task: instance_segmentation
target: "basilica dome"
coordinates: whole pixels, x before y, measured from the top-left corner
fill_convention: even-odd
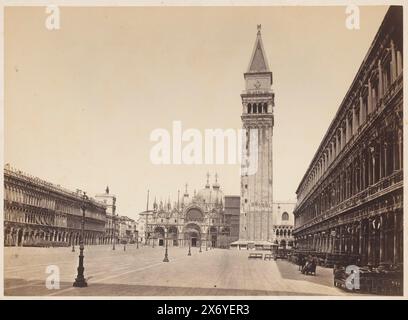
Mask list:
[[[196,196],[196,201],[204,204],[213,205],[222,205],[224,201],[224,194],[220,187],[220,186],[217,180],[217,175],[215,175],[215,181],[211,188],[209,181],[209,174],[207,174],[207,182],[204,188],[200,190],[199,190]]]

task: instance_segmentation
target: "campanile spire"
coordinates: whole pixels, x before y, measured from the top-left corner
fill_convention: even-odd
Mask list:
[[[249,73],[270,72],[269,66],[266,54],[264,48],[261,33],[261,25],[257,25],[257,33],[255,42],[251,56],[251,58],[247,69],[247,73]]]

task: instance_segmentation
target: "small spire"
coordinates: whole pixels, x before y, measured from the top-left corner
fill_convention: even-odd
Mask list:
[[[157,201],[155,196],[153,206],[153,211],[157,211],[158,207]]]
[[[187,197],[189,196],[188,191],[188,185],[186,182],[185,187],[185,192],[184,196]]]
[[[258,29],[257,34],[260,35],[261,33],[261,24],[258,24],[257,27],[257,31]]]
[[[205,187],[206,188],[210,188],[210,184],[209,181],[210,175],[208,171],[206,177],[207,175],[207,181]]]
[[[107,186],[105,191],[107,195],[108,193],[109,195],[109,187]]]
[[[215,177],[215,183],[213,185],[213,189],[219,189],[220,187],[219,183],[218,182],[218,175],[216,172]]]
[[[147,192],[147,202],[146,211],[150,210],[149,209],[149,189]],[[155,197],[154,204],[156,204],[156,199]]]

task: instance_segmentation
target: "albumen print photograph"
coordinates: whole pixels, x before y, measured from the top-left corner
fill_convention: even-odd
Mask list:
[[[22,297],[65,298],[85,297],[222,298],[327,297],[337,299],[404,298],[403,139],[403,18],[405,6],[382,4],[370,5],[357,2],[332,5],[255,4],[214,6],[206,5],[61,5],[57,3],[4,6],[4,67],[3,272],[4,298]]]

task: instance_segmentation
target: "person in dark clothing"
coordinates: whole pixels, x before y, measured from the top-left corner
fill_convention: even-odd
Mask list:
[[[317,264],[317,257],[309,255],[306,263],[303,269],[302,268],[302,273],[307,275],[311,273],[315,273],[316,268]]]
[[[305,257],[302,254],[301,256],[300,254],[298,263],[299,267],[299,271],[302,271],[305,265],[306,261]]]

